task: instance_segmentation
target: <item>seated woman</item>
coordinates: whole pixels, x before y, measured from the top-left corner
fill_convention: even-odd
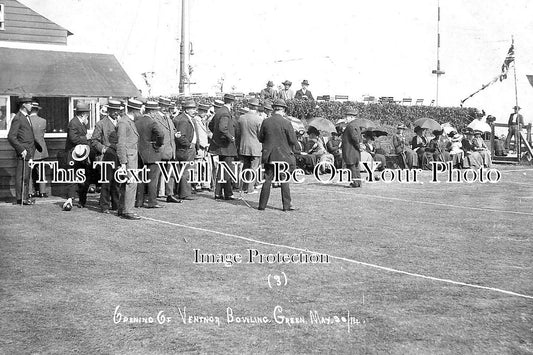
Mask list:
[[[308,156],[315,156],[316,165],[323,162],[327,162],[334,166],[334,158],[332,154],[327,153],[325,146],[319,132],[317,128],[310,126],[307,132],[309,136],[308,143],[306,148]],[[320,172],[322,173],[328,170],[324,165]]]
[[[474,133],[473,144],[475,152],[476,151],[480,154],[482,158],[483,164],[485,167],[490,168],[491,166],[491,154],[486,145],[482,137],[483,132],[479,130],[475,130]]]
[[[428,141],[425,135],[426,130],[420,127],[416,127],[415,130],[416,135],[413,138],[411,142],[411,147],[413,151],[415,151],[418,157],[418,165],[426,170],[430,170],[429,162],[433,160],[433,154],[430,152],[425,153],[428,146]]]
[[[312,155],[308,155],[306,150],[308,141],[307,137],[304,136],[305,132],[304,130],[300,130],[296,132],[298,145],[294,147],[294,153],[297,167],[303,170],[307,174],[312,174],[313,169],[316,164],[316,157]]]
[[[428,147],[426,148],[426,152],[432,153],[434,161],[447,162],[452,160],[449,152],[446,150],[448,145],[449,141],[443,134],[444,130],[443,129],[439,130],[435,130],[432,132],[435,137],[430,141]]]
[[[446,150],[449,152],[454,169],[455,168],[461,168],[463,161],[464,157],[464,153],[462,149],[462,142],[463,136],[458,133],[454,131],[450,132],[451,138],[447,145]]]
[[[462,146],[465,156],[463,162],[463,168],[471,168],[475,169],[483,167],[483,159],[479,153],[479,152],[475,151],[473,142],[474,138],[474,133],[472,129],[467,127],[463,132],[465,136],[461,142]]]
[[[342,168],[342,162],[343,164],[342,157],[341,145],[342,141],[338,133],[331,133],[331,137],[330,139],[326,144],[326,148],[328,153],[332,154],[334,158],[334,165],[336,169]]]
[[[403,164],[402,168],[406,168],[411,169],[418,166],[418,159],[416,153],[408,147],[407,143],[407,139],[404,134],[406,126],[402,124],[397,126],[397,133],[393,136],[392,141],[395,153],[401,156],[401,160]]]
[[[363,133],[361,148],[361,161],[366,161],[369,159],[363,159],[363,156],[367,154],[370,156],[370,160],[377,163],[380,163],[376,170],[381,171],[386,168],[386,157],[382,154],[376,152],[376,147],[374,141],[374,136],[371,131],[367,131]]]

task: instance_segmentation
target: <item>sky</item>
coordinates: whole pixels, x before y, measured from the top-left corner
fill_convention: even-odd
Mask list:
[[[244,0],[190,0],[190,35],[194,53],[190,58],[193,69],[191,92],[214,93],[219,86],[220,79],[224,78],[224,91],[259,92],[270,79],[277,85],[287,79],[293,82],[293,90],[298,89],[303,78],[307,80],[314,95],[349,95],[350,99],[362,100],[363,95],[392,96],[398,101],[405,97],[425,99],[426,104],[436,97],[436,77],[430,72],[436,68],[437,20],[437,0],[382,0],[366,1],[331,0],[327,1],[283,0],[256,1]],[[152,84],[152,95],[178,93],[181,0],[20,0],[26,5],[75,34],[68,39],[69,49],[87,52],[113,53],[139,88],[146,92],[147,88],[141,76],[142,72],[155,72]],[[524,75],[533,73],[533,0],[441,0],[441,40],[440,55],[441,69],[446,72],[439,79],[439,106],[459,106],[460,101],[499,74],[513,36],[515,43],[518,102],[526,122],[533,122],[533,89]],[[494,84],[467,101],[464,105],[479,108],[497,117],[497,122],[505,122],[515,104],[515,85],[512,68],[508,79]]]

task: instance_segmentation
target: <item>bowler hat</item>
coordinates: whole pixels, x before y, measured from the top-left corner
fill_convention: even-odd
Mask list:
[[[253,98],[249,100],[248,103],[249,106],[259,106],[260,104],[259,99],[255,98]]]
[[[196,103],[192,100],[186,100],[181,104],[182,108],[183,109],[196,108]]]
[[[357,111],[351,108],[350,108],[346,111],[345,115],[352,116],[356,116],[358,115]]]
[[[272,105],[274,107],[282,107],[287,108],[286,102],[282,99],[276,99]]]
[[[292,82],[288,80],[286,80],[281,84],[286,85],[287,85],[291,86],[292,84]]]
[[[116,100],[109,100],[107,105],[106,106],[108,110],[119,110],[119,111],[123,109],[122,103],[120,101]]]
[[[215,108],[219,108],[223,106],[224,104],[225,103],[221,100],[217,99],[215,99],[213,105]]]
[[[42,109],[42,108],[39,104],[38,102],[32,102],[32,109]]]
[[[90,112],[90,110],[89,105],[83,102],[78,102],[75,109],[77,113],[78,112]]]
[[[126,106],[132,109],[139,110],[141,110],[143,104],[140,100],[132,99],[128,99]]]
[[[145,105],[145,108],[148,110],[159,110],[160,108],[160,107],[157,102],[153,101],[147,101]]]
[[[208,111],[210,107],[210,105],[206,104],[199,104],[198,106],[198,110],[204,111]]]
[[[263,106],[264,110],[271,111],[273,111],[273,109],[272,105],[270,101],[265,101],[263,104]]]
[[[171,105],[171,101],[170,98],[164,97],[160,97],[158,100],[159,105],[167,107]]]
[[[224,96],[224,100],[235,101],[235,95],[231,94],[225,94]]]
[[[303,80],[301,84],[302,85],[307,85],[308,86],[309,84],[308,80]]]
[[[33,102],[33,98],[30,96],[22,96],[18,98],[18,101],[21,105],[22,103],[26,103],[30,102],[29,103]]]

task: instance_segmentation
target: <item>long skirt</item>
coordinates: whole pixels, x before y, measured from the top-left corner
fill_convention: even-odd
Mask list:
[[[463,160],[463,168],[470,168],[477,169],[482,167],[483,165],[483,159],[481,155],[477,152],[466,152],[465,157]]]
[[[490,168],[492,164],[490,151],[486,150],[476,152],[480,154],[483,162],[483,166]]]

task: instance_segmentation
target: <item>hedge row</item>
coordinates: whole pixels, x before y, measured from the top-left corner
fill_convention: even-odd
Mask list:
[[[428,117],[433,119],[442,124],[448,122],[454,127],[458,129],[464,128],[476,116],[476,108],[420,106],[405,106],[397,104],[384,104],[376,103],[366,104],[361,102],[313,101],[290,100],[287,102],[289,115],[300,119],[316,117],[324,117],[334,122],[343,117],[348,108],[353,108],[359,113],[359,117],[369,119],[375,122],[380,126],[385,126],[394,127],[401,123],[412,129],[414,120],[424,117]],[[198,103],[212,103],[215,98],[201,97],[195,97],[194,100]],[[237,100],[234,110],[236,111],[240,108],[247,105],[247,99]],[[178,100],[178,98],[172,98]]]

